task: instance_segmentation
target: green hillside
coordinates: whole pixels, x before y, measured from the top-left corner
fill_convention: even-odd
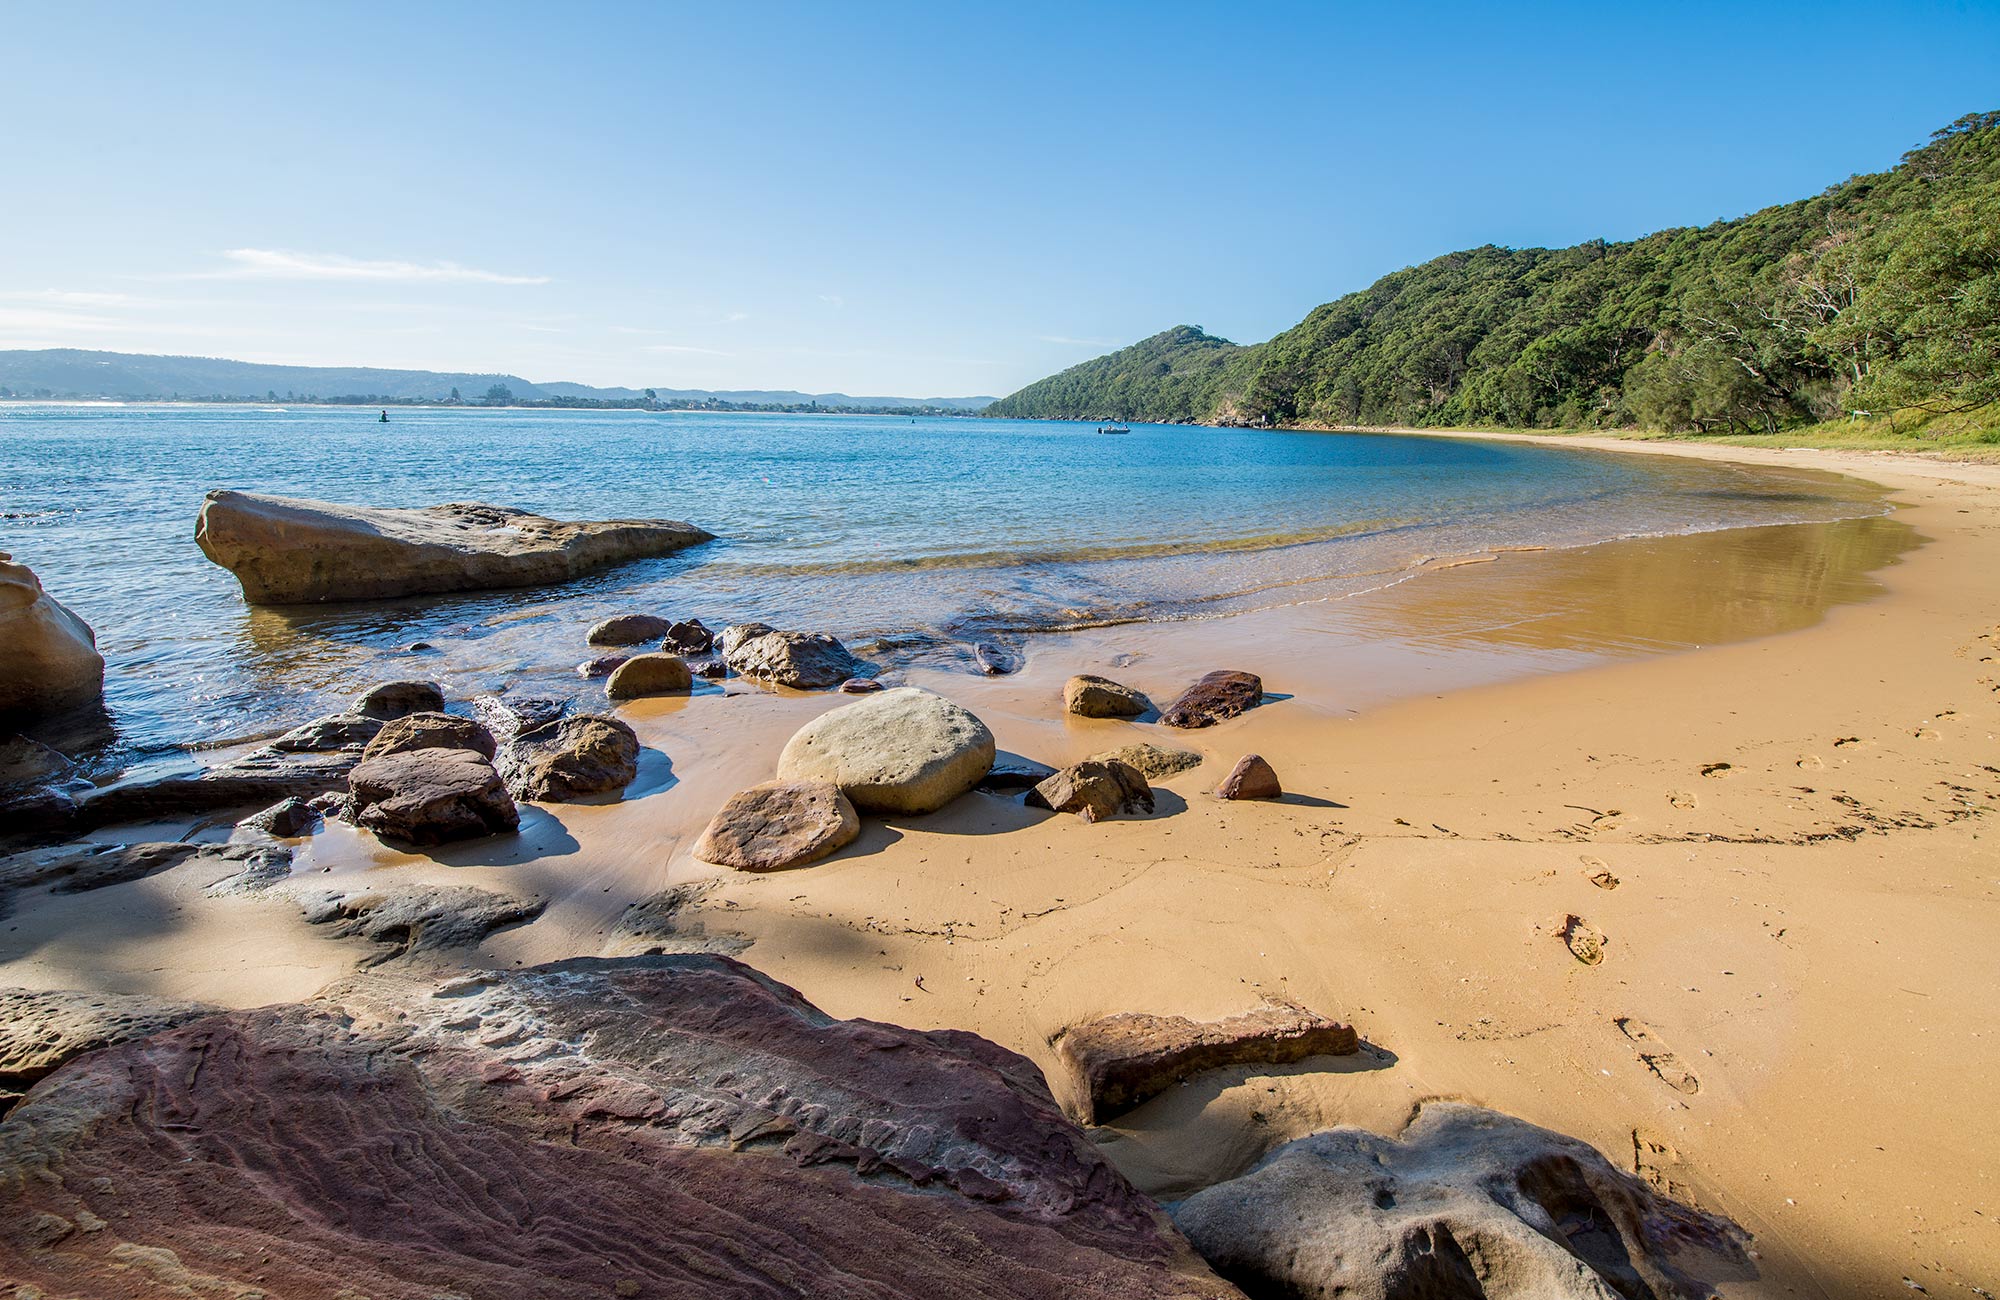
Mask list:
[[[1262,344],[1242,348],[1184,326],[1035,383],[990,407],[991,415],[1291,424],[1657,428],[1752,432],[1835,418],[1856,410],[1962,411],[2000,400],[2000,112],[1954,122],[1887,173],[1853,178],[1814,197],[1701,228],[1667,230],[1627,243],[1592,242],[1561,250],[1477,248],[1407,268],[1313,311],[1301,324]]]

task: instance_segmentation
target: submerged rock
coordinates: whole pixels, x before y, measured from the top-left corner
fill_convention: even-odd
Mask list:
[[[1283,791],[1277,775],[1268,762],[1257,754],[1245,754],[1217,787],[1216,794],[1226,800],[1273,800],[1282,797]]]
[[[87,623],[45,592],[33,571],[0,551],[0,679],[0,718],[27,720],[67,712],[100,702],[105,662],[95,647],[94,633]]]
[[[641,747],[633,729],[618,718],[598,714],[580,714],[563,718],[519,735],[505,750],[500,767],[509,790],[517,799],[544,802],[564,802],[622,790],[636,778]]]
[[[1015,656],[1003,648],[987,642],[979,642],[973,648],[973,656],[976,667],[985,675],[991,676],[1012,674],[1019,667]]]
[[[562,582],[623,561],[664,554],[712,539],[711,534],[682,522],[659,520],[564,522],[505,507],[472,503],[455,503],[415,509],[359,507],[233,491],[212,491],[203,503],[195,539],[206,557],[236,575],[251,604],[311,603],[391,598],[415,594],[520,587]]]
[[[860,822],[854,806],[831,781],[816,780],[769,784],[742,791],[731,797],[717,813],[693,848],[693,856],[702,861],[752,872],[771,871],[815,862],[852,842],[859,834]]]
[[[403,680],[378,684],[362,694],[356,701],[353,712],[363,716],[387,721],[401,718],[412,714],[441,712],[446,706],[442,690],[435,681]]]
[[[1232,670],[1219,670],[1205,675],[1172,703],[1162,714],[1161,720],[1165,725],[1187,729],[1204,728],[1240,715],[1260,703],[1263,692],[1261,680],[1256,674]]]
[[[471,701],[474,712],[496,740],[503,743],[522,733],[534,730],[561,719],[569,708],[569,700],[538,696],[507,695],[479,695]]]
[[[365,747],[362,755],[364,760],[424,749],[460,749],[474,752],[487,759],[492,759],[496,752],[495,739],[486,727],[473,720],[439,712],[418,712],[389,721]]]
[[[687,693],[692,689],[692,675],[686,663],[680,656],[661,652],[650,652],[630,657],[611,673],[606,685],[607,698],[618,700]]]
[[[75,1057],[129,1040],[146,1037],[217,1011],[205,1004],[146,996],[73,990],[46,991],[0,987],[0,1116],[4,1116],[21,1094],[47,1074]]]
[[[1125,812],[1151,813],[1156,805],[1147,779],[1137,769],[1118,761],[1085,760],[1056,772],[1036,785],[1025,800],[1029,805],[1054,811],[1076,813],[1086,822],[1094,822]]]
[[[1080,674],[1069,678],[1064,687],[1064,711],[1074,715],[1093,718],[1112,718],[1139,717],[1152,709],[1151,701],[1141,693],[1102,676],[1091,674]]]
[[[579,664],[576,670],[578,675],[586,679],[608,676],[627,661],[632,656],[617,654],[594,657]]]
[[[0,1251],[10,1282],[51,1296],[149,1294],[162,1268],[216,1296],[524,1297],[868,1297],[872,1300],[1134,1300],[1222,1300],[1237,1294],[1197,1260],[1156,1204],[1134,1190],[1053,1104],[1032,1062],[973,1035],[831,1019],[791,990],[727,958],[702,955],[583,960],[436,982],[379,974],[355,976],[316,1001],[225,1013],[73,1061],[33,1090],[6,1123],[9,1162],[38,1175],[0,1181]]]
[[[356,823],[385,837],[423,846],[517,830],[519,812],[492,764],[475,752],[459,749],[421,749],[363,761],[352,770],[349,780]]]
[[[1141,741],[1091,756],[1097,762],[1122,762],[1138,770],[1150,780],[1161,780],[1192,769],[1204,761],[1201,754],[1191,750],[1163,747]]]
[[[1173,1217],[1212,1266],[1252,1295],[1338,1296],[1361,1300],[1431,1300],[1435,1297],[1483,1297],[1487,1300],[1693,1300],[1715,1294],[1711,1282],[1740,1277],[1748,1264],[1741,1232],[1726,1221],[1671,1201],[1582,1142],[1488,1110],[1455,1102],[1427,1101],[1398,1139],[1344,1127],[1300,1139],[1275,1150],[1249,1173],[1199,1192],[1177,1205]]]
[[[654,615],[638,613],[628,613],[607,618],[592,626],[586,634],[586,642],[593,646],[633,646],[661,639],[672,625],[670,620]]]
[[[992,734],[979,719],[955,703],[927,691],[906,687],[876,694],[829,711],[805,725],[787,743],[778,762],[778,778],[784,781],[828,780],[834,783],[859,810],[883,813],[919,814],[934,811],[972,788],[987,773],[996,751]]]
[[[1360,1049],[1356,1030],[1291,1004],[1269,1004],[1248,1013],[1213,1022],[1197,1022],[1180,1016],[1122,1013],[1068,1028],[1054,1038],[1053,1044],[1067,1075],[1057,1092],[1068,1113],[1084,1124],[1100,1124],[1199,1072],[1241,1064],[1281,1065],[1314,1056],[1351,1055]]]
[[[855,676],[862,665],[839,640],[827,634],[772,630],[739,639],[723,653],[729,668],[742,676],[797,689],[814,689],[834,686]]]

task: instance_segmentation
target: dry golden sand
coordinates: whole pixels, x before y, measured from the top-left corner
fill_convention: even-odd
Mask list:
[[[1420,1098],[1466,1098],[1571,1134],[1756,1234],[1758,1276],[1726,1282],[1728,1296],[1906,1294],[1905,1277],[1941,1296],[2000,1291],[2000,924],[2000,511],[2000,470],[1888,457],[1607,443],[1636,454],[1702,454],[1856,473],[1894,491],[1894,517],[1504,556],[1365,596],[1201,623],[1122,627],[1039,642],[1015,678],[911,674],[985,717],[1004,749],[1057,763],[1140,738],[1201,748],[1208,762],[1163,784],[1155,816],[1090,825],[977,794],[932,817],[870,822],[854,847],[802,870],[750,877],[694,863],[687,849],[726,795],[769,775],[785,736],[840,699],[744,688],[623,708],[652,753],[626,802],[529,814],[522,837],[408,857],[338,825],[315,837],[300,870],[326,884],[468,883],[551,897],[542,919],[497,936],[473,959],[500,965],[621,949],[613,924],[626,904],[673,884],[710,884],[688,916],[707,936],[749,939],[743,956],[835,1014],[977,1031],[1052,1067],[1048,1036],[1075,1020],[1127,1009],[1218,1018],[1279,994],[1354,1023],[1372,1049],[1357,1058],[1200,1076],[1099,1131],[1108,1155],[1162,1199],[1237,1173],[1278,1142],[1338,1123],[1395,1131]],[[305,995],[355,962],[356,951],[307,930],[284,900],[205,899],[197,881],[172,873],[93,894],[26,900],[0,927],[0,982],[158,991],[244,1005]],[[1165,698],[1215,666],[1259,671],[1275,700],[1203,733],[1060,717],[1060,685],[1072,671],[1098,671]],[[1292,794],[1279,804],[1225,804],[1207,792],[1240,754],[1268,757]],[[1604,936],[1601,963],[1581,964],[1560,936],[1571,915]]]

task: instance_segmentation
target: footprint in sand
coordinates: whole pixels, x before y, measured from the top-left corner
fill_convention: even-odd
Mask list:
[[[1601,859],[1591,856],[1583,856],[1581,860],[1586,878],[1597,887],[1607,890],[1616,889],[1621,882],[1609,869],[1607,864]]]
[[[1927,726],[1920,726],[1911,733],[1913,738],[1922,741],[1936,741],[1941,739],[1941,734],[1936,730]]]
[[[1833,745],[1837,748],[1866,745],[1872,742],[1863,741],[1860,737],[1849,736],[1837,738],[1833,741]]]
[[[1685,810],[1694,809],[1697,805],[1697,799],[1691,792],[1679,791],[1669,792],[1668,799],[1669,803],[1675,808]]]
[[[1634,1018],[1620,1017],[1614,1023],[1638,1049],[1638,1058],[1649,1070],[1669,1086],[1686,1095],[1699,1094],[1701,1086],[1699,1079],[1674,1052],[1663,1043],[1649,1026]]]
[[[1701,776],[1717,779],[1725,778],[1732,770],[1732,765],[1727,762],[1715,762],[1702,765],[1699,770]]]
[[[1824,761],[1818,755],[1807,755],[1796,762],[1795,767],[1804,770],[1824,770]]]
[[[1601,963],[1604,957],[1605,936],[1580,917],[1572,914],[1566,916],[1559,932],[1564,941],[1577,960],[1583,964],[1593,966]]]

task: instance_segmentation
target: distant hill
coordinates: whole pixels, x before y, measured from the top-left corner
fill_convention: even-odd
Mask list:
[[[449,401],[455,389],[463,402],[482,403],[497,386],[515,401],[637,402],[645,398],[644,389],[596,387],[565,382],[537,383],[505,373],[459,373],[369,368],[281,366],[213,358],[129,354],[68,349],[0,351],[0,396],[58,399],[183,400],[203,399],[323,401],[343,397],[392,402]],[[838,393],[813,394],[791,391],[713,391],[655,388],[660,402],[769,407],[818,406],[831,409],[917,409],[975,411],[993,403],[989,396],[949,398],[853,397]]]
[[[1301,324],[1261,344],[1241,348],[1185,325],[1034,383],[989,408],[997,416],[1312,425],[1588,426],[1767,431],[1863,409],[1965,411],[2000,401],[2000,112],[1961,118],[1886,173],[1854,177],[1813,197],[1700,228],[1670,229],[1626,243],[1592,241],[1562,250],[1480,247],[1398,271],[1310,313]]]

